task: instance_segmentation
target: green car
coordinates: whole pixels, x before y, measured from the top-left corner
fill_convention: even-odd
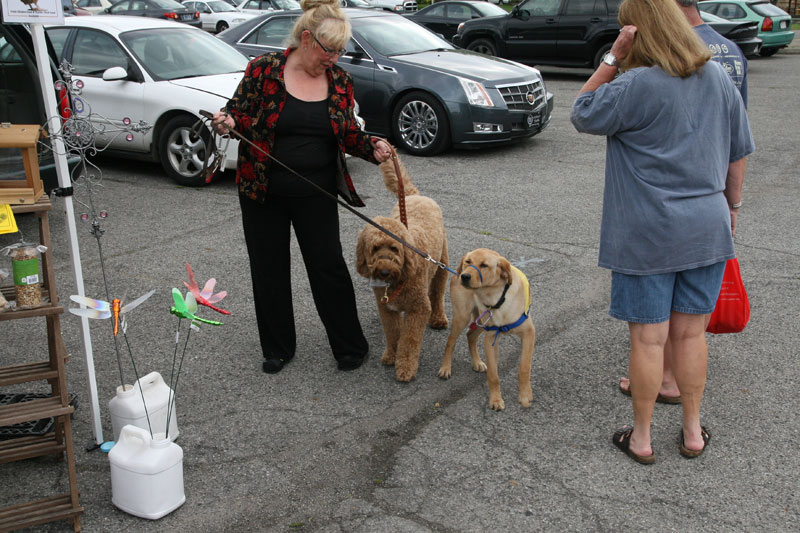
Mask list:
[[[789,45],[794,37],[794,33],[791,28],[792,21],[790,15],[780,8],[772,4],[767,0],[710,0],[697,3],[700,10],[726,19],[738,21],[754,21],[759,23],[758,37],[764,41],[760,52],[761,56],[770,56],[774,54],[780,49]]]

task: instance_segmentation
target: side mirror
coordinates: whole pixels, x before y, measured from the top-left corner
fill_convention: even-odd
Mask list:
[[[104,71],[102,77],[104,81],[110,81],[123,80],[128,78],[128,73],[125,68],[119,66],[115,66],[108,69]]]

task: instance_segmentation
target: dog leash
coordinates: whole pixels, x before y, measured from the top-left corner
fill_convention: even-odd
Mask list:
[[[292,169],[257,145],[234,129],[229,129],[229,132],[239,139],[260,152],[264,155],[280,165],[292,174],[298,177],[315,188],[325,196],[333,200],[346,209],[377,229],[440,268],[448,271],[454,275],[458,274],[445,264],[434,259],[433,257],[412,245],[400,237],[356,210],[345,202],[330,193],[317,184]],[[399,166],[397,166],[397,157],[392,146],[392,152],[398,174],[398,188],[402,191],[402,177],[399,173]],[[208,111],[200,110],[199,114],[209,121],[209,125],[213,133],[213,129],[210,125],[214,115]],[[398,194],[398,198],[403,198],[403,205],[405,204],[404,199],[404,194]],[[403,222],[407,227],[407,221]]]

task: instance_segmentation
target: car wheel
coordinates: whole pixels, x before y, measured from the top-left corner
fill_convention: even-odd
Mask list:
[[[775,47],[770,47],[766,48],[762,47],[759,53],[762,57],[769,57],[773,55],[779,51],[779,48]]]
[[[492,40],[483,38],[472,40],[467,47],[467,49],[473,51],[484,54],[490,56],[496,56],[497,54],[495,43]]]
[[[229,24],[227,22],[223,21],[219,21],[216,28],[217,32],[218,33],[219,33],[228,29],[229,28]]]
[[[412,92],[401,98],[394,110],[392,121],[392,127],[394,139],[400,146],[413,155],[430,156],[441,152],[448,148],[450,143],[450,130],[447,116],[444,109],[438,101],[431,95],[423,92]]]
[[[188,186],[200,186],[205,184],[202,174],[204,161],[208,156],[207,147],[210,140],[210,131],[204,126],[200,135],[196,135],[192,132],[192,128],[197,121],[195,117],[188,115],[179,115],[169,120],[162,130],[159,139],[159,152],[161,163],[168,175],[181,185]],[[209,166],[213,162],[209,161]]]
[[[594,57],[593,66],[594,70],[598,68],[602,62],[604,56],[610,51],[612,47],[612,43],[608,43],[600,47]]]

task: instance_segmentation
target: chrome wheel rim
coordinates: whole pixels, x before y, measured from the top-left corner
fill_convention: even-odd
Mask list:
[[[404,105],[400,112],[397,120],[397,124],[402,140],[408,147],[419,150],[425,149],[431,146],[434,142],[439,131],[439,124],[437,115],[433,108],[425,102],[418,100],[413,100]]]
[[[180,175],[188,178],[192,178],[202,172],[204,161],[206,157],[206,146],[205,142],[201,136],[196,136],[193,140],[191,129],[186,127],[175,129],[170,135],[167,142],[168,157],[171,167]],[[213,163],[209,160],[209,166]]]

